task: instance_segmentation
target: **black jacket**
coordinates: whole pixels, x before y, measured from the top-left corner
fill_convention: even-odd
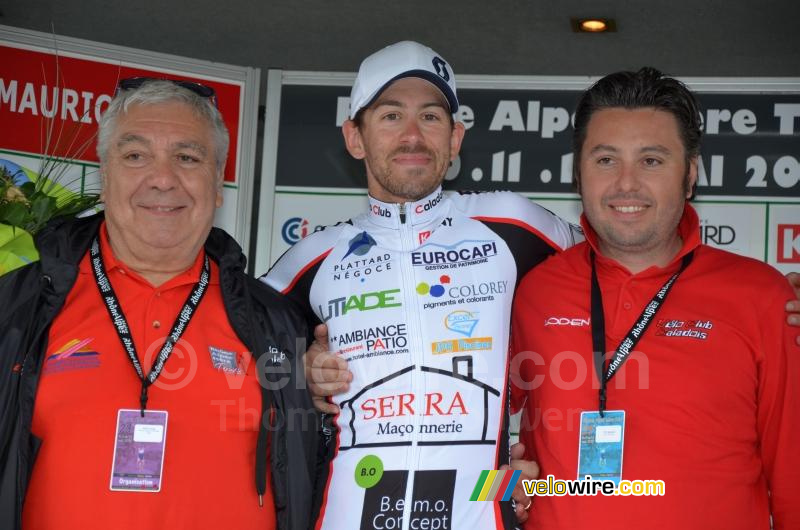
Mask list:
[[[305,347],[296,339],[308,336],[305,323],[277,292],[244,272],[245,259],[238,244],[222,230],[213,228],[205,244],[206,253],[219,265],[220,286],[228,319],[241,341],[254,353],[261,386],[263,407],[272,421],[267,427],[261,422],[255,466],[255,482],[259,492],[265,491],[267,443],[270,442],[271,476],[279,529],[307,529],[311,523],[312,481],[316,456],[317,418],[306,390],[303,371],[295,361],[297,350]],[[60,310],[77,277],[78,265],[98,230],[104,216],[100,214],[84,219],[54,221],[35,238],[41,260],[0,277],[0,529],[21,529],[21,509],[40,442],[30,431],[37,386],[47,344],[50,325]],[[242,484],[242,488],[250,488],[253,484]]]

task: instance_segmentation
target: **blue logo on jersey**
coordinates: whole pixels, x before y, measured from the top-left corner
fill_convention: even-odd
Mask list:
[[[363,232],[356,236],[349,241],[349,248],[346,254],[343,256],[342,261],[352,254],[359,256],[363,256],[367,254],[372,247],[376,245],[376,241],[366,232]]]
[[[450,330],[463,335],[470,337],[479,321],[476,313],[464,310],[457,310],[448,314],[445,318],[445,327]]]
[[[416,287],[416,291],[419,295],[424,296],[429,295],[435,298],[439,298],[445,294],[445,285],[449,284],[452,281],[448,275],[442,275],[439,279],[440,283],[431,285],[426,282],[420,282]]]
[[[430,242],[420,246],[417,251],[411,253],[412,266],[447,265],[453,266],[441,268],[450,268],[464,264],[474,264],[487,262],[491,258],[498,255],[497,243],[492,240],[462,240],[451,245],[445,245]]]

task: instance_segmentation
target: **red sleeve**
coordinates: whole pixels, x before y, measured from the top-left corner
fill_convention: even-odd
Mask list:
[[[511,394],[511,411],[515,414],[522,411],[519,432],[519,441],[525,445],[525,458],[529,460],[536,460],[533,438],[532,421],[527,417],[534,406],[532,390],[527,389],[526,381],[531,381],[534,376],[531,372],[531,365],[529,356],[525,353],[531,351],[531,347],[528,335],[530,328],[528,324],[530,299],[534,291],[530,288],[532,274],[528,274],[521,282],[516,294],[512,312],[510,347],[510,358],[511,362],[509,371]]]
[[[519,384],[525,376],[525,365],[522,361],[523,357],[520,352],[528,351],[524,322],[526,310],[526,302],[529,291],[528,287],[530,283],[529,278],[527,277],[522,280],[516,292],[512,309],[509,348],[510,369],[509,374],[511,393],[511,413],[516,415],[525,405],[528,392],[522,389]]]
[[[800,529],[800,348],[795,341],[796,329],[786,324],[785,303],[795,297],[788,285],[784,285],[762,317],[762,355],[758,367],[758,411],[757,422],[762,460],[770,494],[770,501],[775,530]]]

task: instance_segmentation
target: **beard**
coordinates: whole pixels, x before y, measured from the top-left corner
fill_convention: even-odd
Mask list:
[[[435,152],[422,145],[415,146],[403,146],[395,150],[387,157],[379,159],[369,157],[366,162],[368,170],[377,184],[392,196],[413,202],[429,195],[440,185],[444,178],[448,165],[442,162],[442,157],[437,157]],[[433,163],[427,166],[406,169],[393,167],[390,162],[396,155],[421,154],[430,158]]]

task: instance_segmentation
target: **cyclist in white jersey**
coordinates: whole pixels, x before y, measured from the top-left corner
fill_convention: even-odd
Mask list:
[[[430,48],[408,41],[391,45],[364,60],[352,91],[350,120],[342,126],[348,151],[366,163],[370,209],[350,220],[312,234],[292,247],[263,279],[305,309],[309,323],[327,323],[330,350],[348,362],[353,378],[348,391],[333,398],[341,412],[335,417],[319,487],[317,529],[422,529],[513,528],[515,521],[512,503],[469,501],[482,470],[495,469],[509,462],[507,355],[511,303],[517,282],[534,265],[582,238],[571,225],[520,196],[505,192],[463,194],[443,192],[440,187],[450,161],[457,156],[465,127],[451,118],[459,106],[451,67]]]

